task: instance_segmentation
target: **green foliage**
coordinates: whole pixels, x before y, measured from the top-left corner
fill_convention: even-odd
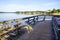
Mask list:
[[[50,12],[52,13],[56,13],[60,12],[60,9],[54,9]]]
[[[55,9],[55,8],[52,10],[47,10],[49,11],[45,14],[50,15],[52,15],[52,13],[59,13],[60,11],[60,9]]]
[[[52,13],[48,12],[45,14],[49,16],[49,15]]]
[[[52,13],[59,13],[60,11],[60,9],[55,9],[55,8],[51,10],[47,10],[49,11],[45,13],[48,15],[52,15]],[[39,10],[35,11],[37,15],[39,12],[44,13],[44,11],[40,11]],[[17,14],[21,13],[19,12],[21,11],[16,11]],[[32,10],[31,14],[34,15],[33,11]],[[24,13],[25,14],[27,14],[28,11]]]
[[[33,14],[35,13],[31,12],[32,15],[35,15]]]
[[[19,14],[21,12],[17,11],[15,12]]]
[[[58,12],[60,12],[60,9],[57,9]]]

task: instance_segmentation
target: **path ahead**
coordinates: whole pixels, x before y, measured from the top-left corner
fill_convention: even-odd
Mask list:
[[[33,28],[35,29],[30,33],[29,34],[27,33],[17,39],[20,40],[52,40],[52,36],[51,27],[50,21],[42,21],[44,22],[39,22],[35,25],[34,26]]]

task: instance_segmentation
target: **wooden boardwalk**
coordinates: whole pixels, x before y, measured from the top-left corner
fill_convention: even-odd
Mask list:
[[[18,40],[52,40],[53,35],[52,34],[52,30],[51,32],[52,28],[50,22],[52,21],[42,21],[44,22],[40,22],[36,23],[36,26],[35,24],[33,28],[34,30],[30,33],[26,33],[17,39]]]

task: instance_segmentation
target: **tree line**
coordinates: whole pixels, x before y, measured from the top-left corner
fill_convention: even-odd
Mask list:
[[[59,13],[60,11],[60,9],[51,9],[53,10],[48,10],[49,12],[54,13]]]
[[[54,7],[54,9],[46,11],[46,14],[49,15],[53,14],[54,13],[60,13],[60,9],[55,9]],[[19,14],[20,12],[21,11],[17,11],[15,12]]]
[[[58,13],[56,14],[60,13],[60,9],[55,9],[55,8],[51,10],[47,10],[49,11],[45,14],[50,15],[52,15],[54,13]]]

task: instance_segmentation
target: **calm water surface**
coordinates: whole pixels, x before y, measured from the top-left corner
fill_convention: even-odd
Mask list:
[[[19,18],[21,18],[33,16],[34,15],[25,15],[21,14],[11,13],[0,13],[0,21],[9,20]]]
[[[0,21],[11,20],[12,19],[21,18],[33,16],[35,15],[26,15],[22,14],[10,13],[0,13]],[[51,20],[52,17],[50,16],[46,16],[46,19],[44,20]],[[43,16],[41,16],[40,15],[39,20],[42,20],[43,18]]]

